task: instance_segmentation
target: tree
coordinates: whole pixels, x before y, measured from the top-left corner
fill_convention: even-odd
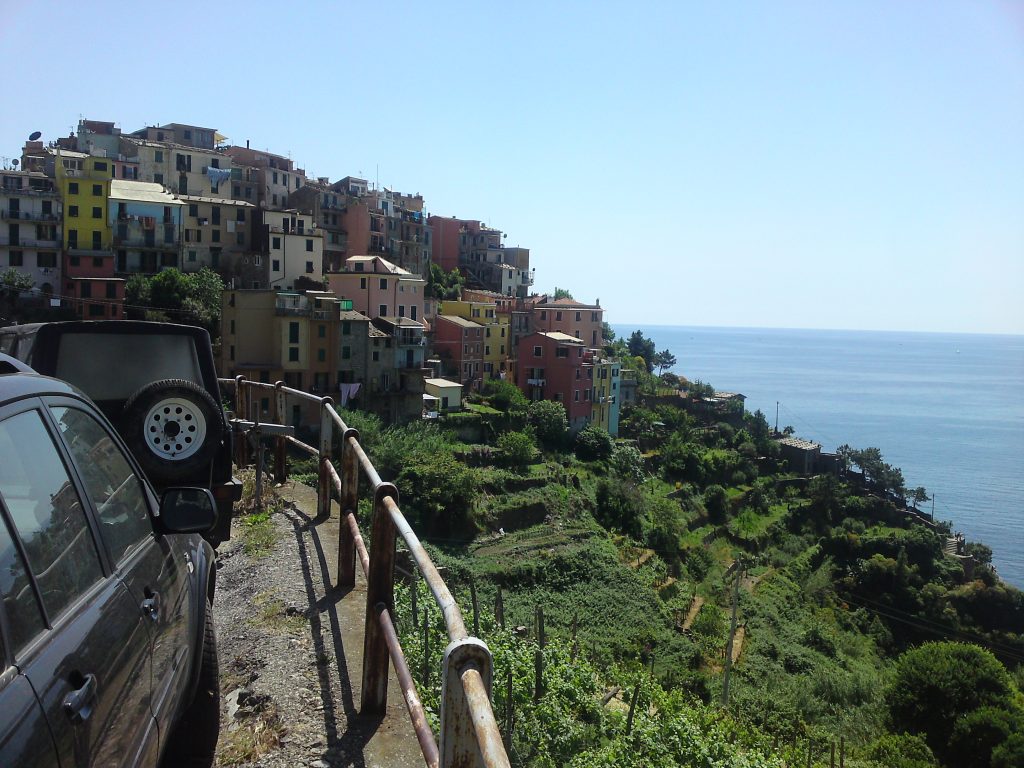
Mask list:
[[[553,300],[563,299],[564,298],[574,300],[574,298],[570,291],[566,289],[556,287],[554,293]]]
[[[34,283],[30,275],[23,273],[12,266],[0,274],[0,321],[5,323],[14,319],[15,310],[19,297],[22,293],[31,289]]]
[[[609,463],[611,471],[614,476],[634,483],[638,483],[643,480],[645,474],[644,469],[643,457],[638,449],[630,445],[616,445],[613,449]]]
[[[910,498],[915,508],[916,508],[918,504],[926,502],[930,500],[926,490],[924,487],[918,486],[909,492]]]
[[[615,444],[607,431],[595,425],[588,425],[576,435],[576,454],[583,459],[604,459],[610,457]]]
[[[447,273],[436,263],[431,262],[426,290],[428,296],[441,300],[456,300],[460,298],[465,279],[457,269]]]
[[[602,336],[603,340],[606,345],[614,343],[616,339],[616,335],[610,324],[606,320],[602,324]]]
[[[653,365],[658,368],[658,372],[659,376],[664,373],[665,369],[669,369],[673,367],[677,364],[677,358],[668,348],[653,355],[652,360]]]
[[[564,444],[568,429],[568,422],[565,408],[561,403],[545,400],[531,402],[528,408],[527,415],[527,421],[533,428],[540,442],[548,448],[560,448]]]
[[[151,294],[149,281],[147,277],[140,273],[133,273],[127,280],[125,286],[125,309],[128,319],[144,319],[146,308],[151,305]]]
[[[983,707],[1013,710],[1011,681],[1007,671],[991,652],[974,645],[952,642],[929,642],[904,653],[898,660],[894,677],[885,697],[894,729],[923,735],[934,754],[945,763],[950,756],[950,740],[957,722]]]
[[[627,342],[627,347],[630,355],[637,357],[643,358],[645,365],[645,369],[648,374],[652,373],[654,365],[653,361],[656,353],[654,341],[646,337],[641,330],[637,330],[632,333]]]
[[[712,484],[706,488],[703,494],[704,505],[710,519],[715,522],[721,522],[725,520],[728,508],[728,497],[724,488],[720,485],[716,484]]]

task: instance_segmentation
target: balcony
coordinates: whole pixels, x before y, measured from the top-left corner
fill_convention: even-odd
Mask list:
[[[542,387],[546,386],[546,379],[542,378],[529,378],[526,383],[530,386],[535,386]]]
[[[0,218],[15,221],[13,220],[24,221],[55,222],[59,219],[55,214],[30,211],[20,211],[0,210]]]
[[[60,247],[60,240],[56,237],[49,239],[41,239],[25,237],[10,238],[8,234],[0,234],[0,245],[15,247],[38,248],[55,249]]]

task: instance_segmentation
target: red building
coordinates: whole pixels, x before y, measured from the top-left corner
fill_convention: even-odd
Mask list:
[[[518,344],[517,385],[531,400],[552,400],[564,404],[571,429],[575,432],[588,424],[592,414],[592,374],[591,355],[581,340],[560,332],[552,331],[534,333],[523,337]]]
[[[435,317],[433,346],[436,353],[442,361],[444,371],[447,376],[462,383],[465,387],[478,388],[483,375],[483,350],[484,326],[470,320],[456,316],[439,315]]]

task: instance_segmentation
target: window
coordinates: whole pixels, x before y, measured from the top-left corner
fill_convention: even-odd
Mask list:
[[[314,271],[314,263],[311,261],[307,261],[306,264],[306,273],[311,275]]]
[[[77,218],[79,215],[79,207],[76,205],[72,205],[68,207],[68,216],[72,218]]]
[[[117,288],[115,283],[107,282],[105,288],[106,298],[111,299],[117,299]]]
[[[102,184],[92,184],[92,196],[102,196],[103,192],[103,188]],[[103,170],[107,170],[105,164]]]
[[[213,229],[211,235],[212,233],[212,242],[221,242],[221,231],[218,229]]]
[[[560,311],[556,311],[555,316],[555,320],[557,321],[561,321],[562,319],[562,312]]]
[[[379,351],[375,350],[372,353],[372,359],[374,362],[378,362],[380,358],[380,354]]]
[[[232,184],[232,194],[233,198],[237,199],[241,197],[241,185],[237,184]]]
[[[220,206],[213,205],[215,206],[211,206],[211,213],[212,223],[215,225],[220,225],[221,221],[221,211]]]
[[[341,351],[341,355],[342,359],[347,360],[351,358],[351,347],[347,346],[342,346]]]
[[[90,317],[100,317],[104,316],[104,309],[102,305],[98,304],[90,304],[88,313]]]
[[[318,349],[317,354],[319,362],[326,362],[326,350],[322,349]]]
[[[574,402],[579,402],[580,398],[580,391],[578,390],[574,390]]]
[[[236,213],[236,221],[241,222],[246,221],[246,213],[244,208],[238,206]]]
[[[92,218],[97,219],[102,219],[102,211],[101,207],[92,207]]]
[[[79,409],[54,406],[51,410],[61,431],[69,436],[66,441],[70,451],[80,469],[86,494],[92,502],[100,517],[102,536],[115,563],[121,561],[126,552],[153,533],[143,487],[124,455],[105,430],[91,415]]]
[[[272,260],[272,271],[276,272],[280,272],[280,260],[276,259]]]
[[[540,319],[542,320],[546,320],[546,311],[541,311],[540,314]]]
[[[6,608],[10,622],[10,639],[13,653],[17,655],[36,635],[44,629],[43,619],[29,580],[27,569],[15,547],[12,536],[5,523],[0,518],[0,573],[5,574],[6,588],[0,595]]]
[[[77,182],[69,182],[68,187],[68,195],[77,195],[79,192],[79,186]]]
[[[386,290],[388,286],[388,282],[386,278],[381,278],[379,281],[379,288],[382,290]]]
[[[364,278],[360,278],[360,289],[364,291],[367,287],[367,278],[363,277]]]
[[[380,304],[379,306],[379,310],[378,315],[381,316],[386,316],[387,314],[387,305],[385,304]]]
[[[94,584],[102,578],[99,558],[81,503],[61,458],[38,412],[33,410],[15,415],[0,423],[0,470],[5,478],[17,478],[17,482],[3,483],[3,500],[24,548],[28,567],[35,576],[46,613],[51,623]],[[30,589],[24,600],[16,600],[14,610],[24,615],[29,625],[17,628],[21,621],[12,622],[23,643],[38,631],[39,618],[30,607],[35,600]]]
[[[299,349],[296,347],[289,347],[289,362],[299,362]]]
[[[272,237],[272,249],[277,250],[281,249],[281,237]]]
[[[311,252],[314,250],[313,245],[313,240],[311,239],[306,239],[306,250],[307,252]]]
[[[92,294],[92,287],[91,283],[87,282],[83,282],[81,285],[80,296],[84,298],[91,298]]]
[[[23,258],[23,252],[19,250],[10,251],[9,263],[11,267],[22,267],[24,259]]]
[[[80,257],[76,256],[71,256],[69,260],[70,266],[76,267],[80,266]],[[71,247],[75,247],[73,243]]]
[[[154,154],[154,161],[159,163],[163,163],[163,150],[156,150]]]
[[[188,209],[189,216],[194,217],[198,217],[198,204],[190,203]]]
[[[245,234],[242,232],[236,232],[236,245],[245,245]]]
[[[491,354],[489,345],[485,345],[485,355],[489,355]]]
[[[399,305],[398,310],[398,316],[401,317],[405,317],[405,305]]]
[[[162,173],[154,173],[154,183],[156,183],[163,184],[164,180],[164,177]]]
[[[299,330],[300,330],[298,322],[289,322],[289,343],[294,344],[299,343]]]
[[[322,324],[318,324],[318,338],[326,338],[326,326]]]
[[[351,335],[351,321],[342,321],[342,327],[341,331],[343,335]]]
[[[581,315],[582,313],[577,311],[575,314],[575,321],[580,321],[581,319]]]
[[[37,265],[41,268],[54,268],[56,265],[56,253],[40,252],[37,256]]]
[[[534,346],[533,349],[533,356],[536,357],[542,357],[542,347],[540,346]]]
[[[102,233],[95,230],[92,234],[92,250],[100,250],[102,247]]]

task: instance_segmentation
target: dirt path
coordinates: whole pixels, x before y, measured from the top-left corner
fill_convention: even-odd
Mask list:
[[[688,631],[704,603],[704,598],[700,596],[696,596],[691,605],[682,626],[682,631]]]
[[[232,540],[221,547],[214,612],[218,638],[223,700],[218,765],[281,768],[297,766],[367,768],[424,765],[396,683],[390,680],[388,716],[383,719],[364,718],[358,715],[366,586],[360,573],[355,588],[347,592],[324,588],[325,576],[335,567],[331,543],[337,541],[337,519],[315,521],[315,493],[304,486],[288,486],[280,494],[289,501],[283,510],[271,515],[264,554],[246,554],[240,519],[235,520]]]

